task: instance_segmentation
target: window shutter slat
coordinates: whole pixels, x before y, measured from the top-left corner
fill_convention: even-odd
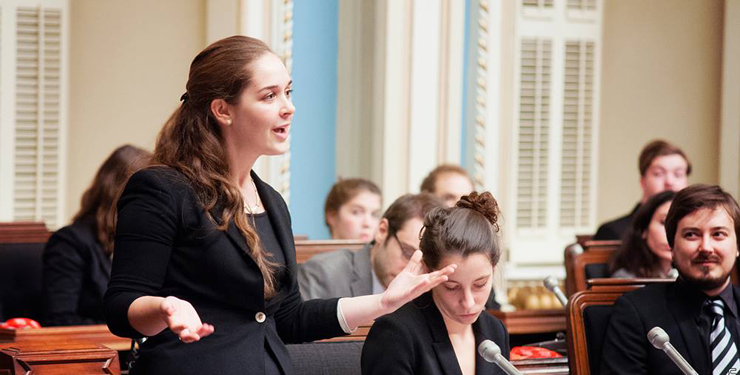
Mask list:
[[[16,66],[16,112],[15,135],[14,220],[42,220],[51,228],[56,228],[59,208],[60,131],[61,121],[61,83],[62,13],[60,9],[37,7],[19,7],[17,11]]]
[[[560,226],[566,228],[576,228],[590,226],[591,199],[591,180],[593,169],[592,162],[593,158],[592,141],[593,120],[591,112],[593,104],[594,42],[570,41],[565,43],[565,60],[563,120],[561,172],[561,187]]]
[[[541,228],[547,226],[547,198],[549,154],[549,98],[551,54],[551,40],[526,38],[521,40],[519,112],[517,163],[518,170],[517,185],[517,228]]]

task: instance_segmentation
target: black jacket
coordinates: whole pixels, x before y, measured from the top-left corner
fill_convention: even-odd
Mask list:
[[[407,375],[411,374],[426,375],[461,375],[461,371],[442,316],[432,299],[432,291],[427,293],[408,303],[395,312],[380,318],[373,324],[363,347],[361,361],[362,375]],[[498,319],[484,311],[473,325],[476,341],[476,353],[478,344],[487,339],[494,341],[501,349],[502,354],[509,359],[509,337],[505,327]],[[505,374],[497,365],[485,361],[480,355],[476,354],[476,375]]]
[[[274,351],[277,361],[287,375],[294,373],[288,352],[283,343],[296,343],[335,336],[343,334],[337,319],[337,299],[302,302],[296,279],[296,257],[290,219],[287,207],[281,196],[252,173],[258,191],[285,257],[286,265],[278,294],[267,305],[263,293],[263,278],[254,260],[248,255],[246,242],[232,221],[226,232],[218,231],[206,216],[188,180],[178,172],[166,167],[156,167],[137,172],[131,177],[118,203],[118,222],[111,280],[105,298],[107,323],[114,334],[133,338],[143,336],[129,325],[127,314],[130,303],[142,296],[174,296],[191,302],[203,321],[214,325],[215,333],[194,343],[186,344],[179,341],[176,335],[167,329],[145,341],[132,374],[263,374],[267,344]],[[260,323],[262,313],[267,313],[267,319]]]
[[[602,352],[601,375],[617,374],[632,375],[649,374],[653,375],[682,374],[665,353],[653,347],[647,339],[647,333],[654,327],[659,326],[664,329],[670,338],[670,342],[699,374],[712,374],[711,357],[708,347],[708,339],[703,338],[699,330],[697,320],[707,296],[679,280],[673,283],[663,284],[653,284],[621,296],[614,305]],[[735,300],[740,302],[740,287],[732,286]]]
[[[96,224],[94,216],[86,216],[68,226],[61,228],[51,236],[44,249],[43,258],[43,281],[44,317],[42,324],[47,326],[101,324],[105,322],[103,311],[103,297],[110,277],[111,265],[110,257],[105,253],[96,236]]]
[[[617,219],[602,224],[597,230],[592,239],[595,240],[621,240],[623,235],[629,228],[632,223],[634,217],[640,206],[639,202],[630,213]]]

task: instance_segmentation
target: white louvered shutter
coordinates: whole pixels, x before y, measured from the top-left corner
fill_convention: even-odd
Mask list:
[[[516,152],[507,169],[512,180],[507,198],[516,200],[512,208],[515,220],[508,226],[509,250],[507,276],[512,279],[540,280],[549,273],[564,278],[562,262],[564,247],[575,240],[575,234],[587,234],[595,228],[596,143],[598,131],[598,45],[601,39],[601,2],[597,0],[520,0],[516,16],[515,35],[517,42],[514,117],[511,132]]]
[[[68,8],[68,1],[55,1],[51,0],[33,1],[18,0],[3,8],[2,12],[13,12],[12,25],[5,23],[0,29],[3,34],[12,33],[14,46],[2,45],[0,53],[13,53],[12,67],[3,66],[3,77],[9,77],[8,68],[14,72],[10,76],[15,83],[10,85],[3,83],[3,95],[12,96],[13,100],[3,111],[13,111],[0,116],[0,125],[4,130],[0,134],[11,135],[10,139],[3,141],[3,157],[8,158],[8,153],[12,153],[12,162],[0,164],[0,178],[11,180],[10,194],[4,194],[0,199],[1,203],[11,205],[13,210],[0,212],[0,221],[42,221],[52,230],[59,226],[62,213],[63,151],[63,132],[65,124],[64,92],[63,87],[65,83],[64,50],[66,46],[65,12]]]
[[[547,200],[548,190],[550,186],[548,174],[549,169],[550,103],[551,45],[550,40],[536,39],[525,39],[521,41],[519,126],[518,137],[518,151],[517,228],[544,228],[547,224]]]
[[[594,74],[594,43],[590,41],[573,41],[565,43],[565,51],[563,105],[561,180],[560,227],[579,228],[591,226],[592,190],[592,176],[594,171],[593,160],[593,126]]]
[[[567,4],[568,10],[581,10],[592,11],[596,10],[596,0],[568,0]]]

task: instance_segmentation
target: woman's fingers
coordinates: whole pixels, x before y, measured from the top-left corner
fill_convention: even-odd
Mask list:
[[[413,274],[418,274],[421,267],[422,252],[420,250],[416,250],[411,257],[405,267],[405,270]]]

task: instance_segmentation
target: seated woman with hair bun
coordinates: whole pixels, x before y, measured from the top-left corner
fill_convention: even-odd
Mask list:
[[[666,216],[676,193],[672,191],[664,191],[653,196],[641,205],[623,239],[623,243],[609,262],[609,269],[612,278],[667,278],[672,268],[672,256],[671,249],[668,243],[664,224]]]
[[[475,351],[483,340],[492,340],[500,347],[503,355],[509,357],[509,338],[506,328],[497,318],[485,312],[485,305],[491,291],[493,272],[501,253],[497,240],[499,208],[497,202],[488,191],[481,194],[474,192],[458,201],[455,207],[434,209],[425,217],[420,246],[423,253],[423,264],[429,271],[441,269],[451,264],[457,264],[457,268],[446,281],[391,314],[376,320],[369,333],[363,348],[361,361],[362,375],[411,374],[504,374],[496,365],[485,361]]]

